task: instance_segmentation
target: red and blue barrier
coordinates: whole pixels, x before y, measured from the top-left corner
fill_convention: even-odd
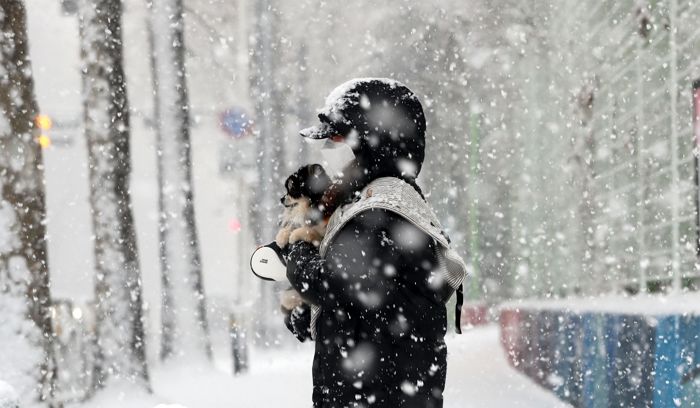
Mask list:
[[[461,325],[463,330],[467,329],[471,327],[481,326],[489,323],[489,307],[485,303],[477,302],[465,302],[461,310]]]
[[[501,342],[511,365],[574,407],[588,408],[629,407],[670,408],[700,406],[700,316],[689,314],[650,316],[631,314],[514,308],[505,308],[500,311]]]

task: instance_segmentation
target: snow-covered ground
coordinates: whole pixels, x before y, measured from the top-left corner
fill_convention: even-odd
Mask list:
[[[231,377],[226,360],[219,360],[217,369],[158,367],[152,372],[153,395],[138,394],[128,389],[111,389],[92,401],[70,408],[114,408],[118,407],[141,408],[220,408],[243,407],[270,408],[288,407],[299,408],[311,406],[311,365],[313,350],[310,344],[297,348],[271,351],[258,351],[251,356],[251,371],[245,376]],[[471,330],[460,336],[455,335],[448,338],[449,356],[447,385],[445,393],[445,408],[497,408],[501,407],[516,408],[551,408],[568,406],[518,372],[508,366],[499,344],[498,328],[491,326]]]

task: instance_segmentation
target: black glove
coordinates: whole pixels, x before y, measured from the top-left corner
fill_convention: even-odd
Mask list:
[[[311,320],[311,311],[310,306],[306,304],[301,304],[303,305],[294,308],[293,310],[289,311],[283,308],[282,309],[285,314],[284,321],[287,328],[301,342],[311,338],[310,328]]]

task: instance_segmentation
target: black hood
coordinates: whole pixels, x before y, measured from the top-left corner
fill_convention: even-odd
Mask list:
[[[361,164],[366,167],[371,167],[373,172],[377,171],[383,176],[394,176],[405,175],[415,178],[420,171],[425,155],[425,139],[426,123],[421,103],[415,94],[400,82],[388,79],[369,78],[349,81],[336,88],[326,99],[326,105],[318,114],[321,124],[301,131],[302,136],[317,139],[323,139],[337,135],[344,136]]]
[[[344,170],[342,178],[336,181],[324,196],[323,202],[327,215],[333,212],[337,206],[352,199],[352,194],[358,191],[375,179],[382,177],[398,177],[408,182],[421,192],[415,181],[421,169],[425,155],[425,137],[426,125],[424,113],[420,102],[414,93],[404,85],[396,81],[385,79],[361,79],[347,82],[334,90],[326,100],[326,107],[319,112],[320,125],[301,131],[302,136],[321,139],[338,135],[344,137],[344,141],[352,148],[355,158]]]

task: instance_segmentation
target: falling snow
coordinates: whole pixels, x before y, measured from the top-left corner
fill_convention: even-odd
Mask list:
[[[0,407],[154,408],[319,406],[324,397],[341,406],[368,407],[397,403],[452,407],[700,406],[700,222],[698,148],[700,137],[700,3],[686,0],[501,0],[405,0],[398,2],[311,0],[22,0],[0,4]],[[284,282],[264,282],[251,273],[250,253],[275,239],[286,214],[296,211],[297,223],[324,232],[312,239],[290,230],[282,256],[289,264]],[[283,181],[302,165],[320,163],[334,181],[318,204],[289,190]],[[383,96],[356,90],[373,81]],[[425,118],[425,159],[417,136]],[[405,86],[413,91],[392,99]],[[420,116],[409,106],[422,104]]]

